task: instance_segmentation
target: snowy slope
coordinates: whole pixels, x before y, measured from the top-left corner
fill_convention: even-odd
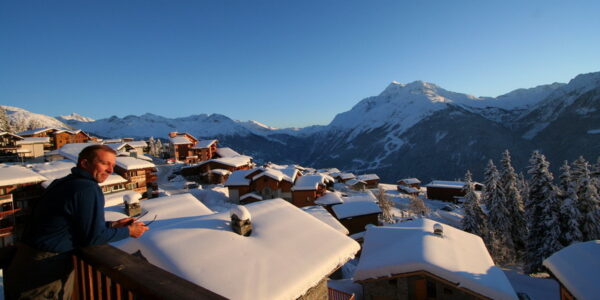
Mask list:
[[[95,120],[91,118],[83,116],[74,112],[69,115],[65,115],[56,117],[56,119],[57,119],[63,122],[68,123],[69,121],[88,122],[94,122]]]
[[[45,115],[31,112],[27,110],[18,107],[6,106],[2,105],[1,107],[5,109],[9,117],[9,121],[14,132],[18,132],[27,130],[32,129],[45,127],[64,128],[69,128],[71,127],[60,121],[55,118]]]

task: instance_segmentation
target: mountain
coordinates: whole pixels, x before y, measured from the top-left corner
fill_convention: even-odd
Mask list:
[[[21,108],[1,105],[1,106],[6,112],[8,116],[9,122],[11,127],[14,132],[18,132],[42,127],[70,128],[70,126],[60,121],[55,118],[45,115],[31,112]]]
[[[297,163],[314,167],[334,167],[357,173],[376,172],[384,181],[391,182],[402,177],[416,176],[425,181],[433,179],[461,179],[467,169],[472,171],[476,179],[482,179],[483,168],[489,159],[498,161],[503,150],[510,149],[516,169],[524,173],[532,150],[540,150],[547,155],[555,172],[563,159],[571,161],[582,155],[593,161],[600,153],[600,72],[579,75],[568,83],[554,83],[526,89],[519,89],[497,97],[478,97],[446,90],[434,84],[421,81],[406,84],[392,82],[378,95],[361,100],[351,110],[337,114],[329,125],[279,129],[254,121],[237,121],[218,114],[203,114],[180,118],[168,118],[151,114],[120,118],[115,116],[90,122],[68,120],[69,125],[103,137],[124,137],[145,138],[150,136],[166,138],[169,131],[189,132],[200,138],[218,138],[221,145],[232,147],[242,153],[254,156],[257,162]]]
[[[60,116],[56,117],[56,119],[62,121],[60,122],[68,123],[72,121],[83,122],[94,122],[95,120],[91,118],[83,116],[80,115],[74,112],[69,115]]]

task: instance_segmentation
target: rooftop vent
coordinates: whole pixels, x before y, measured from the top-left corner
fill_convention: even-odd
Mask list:
[[[140,201],[141,195],[137,193],[133,192],[131,192],[124,195],[123,198],[124,203],[125,207],[125,211],[128,216],[132,216],[139,215],[141,212],[141,208]]]
[[[240,205],[236,205],[230,209],[231,225],[233,231],[238,234],[244,236],[250,236],[252,229],[251,217],[249,211],[245,207]]]
[[[443,226],[441,224],[437,223],[433,225],[433,230],[434,234],[440,236],[440,237],[443,236]]]

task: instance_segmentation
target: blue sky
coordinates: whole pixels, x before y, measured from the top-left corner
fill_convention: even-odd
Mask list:
[[[432,82],[448,90],[480,96],[497,96],[515,89],[557,82],[566,82],[578,74],[600,71],[600,1],[297,1],[145,1],[0,1],[0,103],[54,116],[74,112],[94,118],[143,114],[148,112],[170,117],[179,117],[203,113],[219,113],[238,120],[256,120],[276,127],[303,126],[329,123],[336,114],[347,110],[365,97],[377,95],[393,80],[406,83],[418,80]]]

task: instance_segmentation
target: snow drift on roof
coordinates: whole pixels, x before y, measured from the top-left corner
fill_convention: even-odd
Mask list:
[[[98,143],[69,143],[71,144],[66,144],[62,146],[62,147],[58,149],[59,154],[66,158],[75,162],[77,161],[79,153],[85,148],[89,146],[97,144]]]
[[[320,206],[308,206],[306,207],[302,207],[301,209],[306,212],[343,234],[348,236],[349,232],[348,229],[344,226],[324,208]]]
[[[229,157],[240,156],[240,154],[232,149],[228,147],[217,148],[217,154],[221,157]]]
[[[182,136],[176,136],[170,138],[170,143],[175,145],[182,144],[192,144],[194,143],[187,138],[188,137]]]
[[[158,198],[147,200],[142,203],[143,209],[149,211],[147,218],[158,215],[157,220],[140,239],[127,239],[114,245],[128,252],[140,250],[149,262],[225,297],[231,299],[296,299],[356,254],[360,247],[356,242],[282,199],[267,200],[246,205],[252,217],[253,230],[251,235],[247,237],[236,234],[231,229],[229,212],[206,215],[182,216],[178,213],[166,214],[163,210],[168,209],[180,211],[189,215],[198,210],[191,207],[180,208],[179,202],[173,199],[163,200]],[[166,203],[163,207],[157,207],[159,202]]]
[[[544,261],[543,265],[547,267],[575,298],[580,299],[596,299],[600,293],[600,285],[598,285],[598,278],[600,278],[600,240],[582,242],[573,244],[553,254]]]
[[[209,148],[212,144],[213,144],[219,141],[215,140],[200,140],[202,141],[198,141],[198,143],[192,148],[197,149]]]
[[[47,180],[47,178],[29,169],[22,166],[14,165],[8,165],[0,164],[0,186],[5,186],[21,184],[30,183],[41,182]]]
[[[336,191],[335,192],[331,192],[327,191],[324,195],[316,199],[315,203],[321,205],[327,205],[338,204],[343,203],[343,201],[340,193]]]
[[[332,210],[333,210],[338,219],[341,219],[358,216],[379,213],[381,213],[381,210],[378,204],[371,201],[355,201],[351,202],[345,202],[345,203],[332,206]]]
[[[354,274],[354,279],[359,281],[374,278],[387,277],[392,275],[420,271],[426,271],[484,296],[494,299],[518,299],[510,283],[501,269],[495,266],[481,238],[448,225],[443,225],[443,238],[433,234],[433,226],[437,222],[424,218],[389,226],[381,227],[374,226],[367,229],[361,259]]]
[[[23,138],[23,140],[16,141],[16,145],[31,144],[35,144],[48,143],[50,142],[50,138],[48,137],[25,137],[27,138]]]
[[[139,169],[148,168],[152,168],[156,166],[153,163],[143,160],[132,157],[117,157],[116,160],[116,165],[117,165],[122,168],[128,170]]]
[[[380,178],[375,174],[363,174],[365,175],[360,175],[355,178],[362,181],[376,180],[379,180]]]
[[[325,185],[325,181],[326,179],[324,176],[320,175],[308,175],[300,177],[299,177],[292,188],[292,191],[315,190],[317,190],[319,185]]]
[[[252,169],[250,170],[240,170],[232,172],[228,178],[224,185],[227,186],[248,186],[250,183],[250,179],[244,177],[257,169]]]
[[[455,181],[443,181],[435,180],[426,185],[426,187],[431,187],[446,188],[457,189],[461,189],[465,186],[465,182]]]
[[[419,184],[422,182],[419,179],[415,178],[404,178],[406,179],[402,179],[397,182],[401,182],[401,181],[405,183],[406,184]]]

